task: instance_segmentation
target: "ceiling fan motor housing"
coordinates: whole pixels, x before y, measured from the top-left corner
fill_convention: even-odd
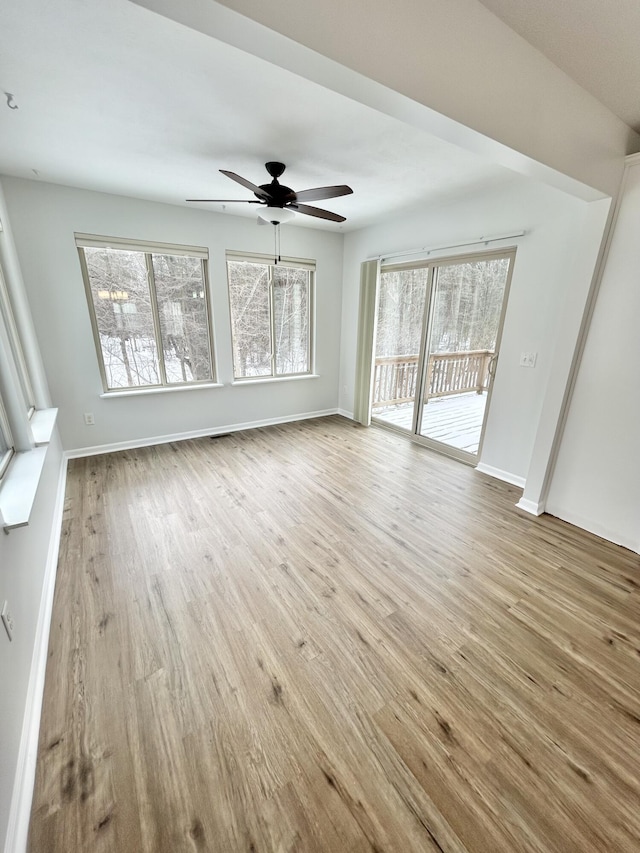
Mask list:
[[[296,200],[296,194],[294,190],[279,183],[275,178],[271,183],[260,185],[260,189],[266,191],[269,195],[268,205],[275,207],[281,207]],[[262,201],[261,196],[256,196]]]

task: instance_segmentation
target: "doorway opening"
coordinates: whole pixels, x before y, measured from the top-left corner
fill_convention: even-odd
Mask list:
[[[382,265],[376,307],[375,359],[371,416],[374,421],[409,434],[434,448],[475,464],[479,458],[487,418],[515,253],[513,250],[404,264]]]

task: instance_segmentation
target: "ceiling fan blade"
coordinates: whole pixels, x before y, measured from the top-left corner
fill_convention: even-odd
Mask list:
[[[249,200],[227,199],[186,199],[187,202],[203,202],[228,203],[241,203],[258,204],[263,203],[257,199]]]
[[[261,199],[267,201],[270,199],[270,195],[260,187],[254,184],[233,172],[225,170],[220,170],[221,173],[250,190]]]
[[[323,209],[295,202],[284,206],[300,213],[327,220],[338,222],[342,222],[346,221],[346,217],[340,215]]]
[[[353,193],[353,191],[348,185],[335,185],[337,186],[320,187],[301,191],[296,193],[296,199],[303,202],[327,199],[343,196]]]

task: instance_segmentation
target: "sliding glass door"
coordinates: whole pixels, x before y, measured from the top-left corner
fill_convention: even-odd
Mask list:
[[[502,310],[512,257],[504,256],[441,264],[434,268],[430,308],[430,322],[427,333],[426,370],[422,399],[423,404],[418,433],[425,437],[477,456],[481,440],[488,398],[489,387],[497,356],[497,342],[501,326]]]
[[[414,268],[406,269],[395,267],[388,270],[381,270],[378,295],[376,320],[374,385],[372,409],[372,417],[399,429],[414,432],[416,424],[415,406],[420,374],[420,357],[424,331],[428,287],[431,274],[429,268]]]
[[[504,313],[515,251],[502,252],[407,265],[384,266],[381,271],[376,320],[376,348],[372,418],[389,426],[412,433],[428,444],[469,461],[476,460],[482,441],[492,380],[495,370]]]

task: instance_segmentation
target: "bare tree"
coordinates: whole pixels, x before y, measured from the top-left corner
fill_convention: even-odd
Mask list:
[[[274,306],[274,329],[275,335],[274,348],[276,364],[276,372],[280,375],[302,373],[309,371],[309,307],[308,303],[309,293],[309,272],[303,269],[277,265],[273,270]]]
[[[152,259],[167,381],[172,382],[183,382],[211,378],[211,367],[210,348],[201,260],[186,256],[157,255],[153,254]]]
[[[430,344],[430,352],[452,352],[494,349],[509,263],[508,259],[501,258],[444,265],[436,267],[434,292],[432,298]],[[428,280],[427,268],[384,271],[381,276],[377,315],[376,357],[408,355],[418,356],[422,336]]]
[[[376,340],[376,356],[381,357],[401,355],[417,355],[420,349],[428,278],[428,270],[421,268],[384,272],[381,276],[378,305]]]
[[[437,268],[436,275],[435,297],[431,336],[431,352],[452,352],[474,350],[494,350],[509,264],[509,258],[501,258],[446,265]]]
[[[271,375],[274,368],[276,375],[303,373],[309,371],[309,271],[300,268],[238,261],[228,261],[228,274],[232,327],[234,370],[236,377]],[[272,298],[269,289],[272,285],[273,291]]]
[[[106,248],[84,248],[85,257],[108,387],[113,388],[161,384],[160,360],[163,364],[168,384],[212,378],[204,279],[201,259],[191,257],[164,255]],[[158,311],[159,329],[155,323],[149,272],[147,267],[148,259],[152,267]]]

